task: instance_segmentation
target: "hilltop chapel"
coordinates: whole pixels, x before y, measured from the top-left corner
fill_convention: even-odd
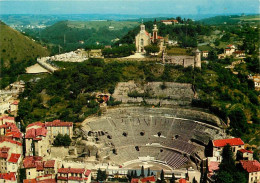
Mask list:
[[[153,44],[157,44],[160,49],[159,53],[160,52],[161,52],[165,49],[164,42],[164,38],[160,36],[158,36],[158,29],[155,21],[153,26],[152,35],[145,30],[145,26],[142,21],[142,24],[140,26],[140,31],[135,38],[136,50],[136,52],[141,53],[145,53],[145,51],[144,47],[149,45],[153,43]]]

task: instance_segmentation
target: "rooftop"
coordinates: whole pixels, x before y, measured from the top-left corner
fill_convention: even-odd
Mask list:
[[[8,161],[9,162],[13,163],[17,163],[21,155],[22,154],[18,154],[12,153]]]
[[[255,172],[259,172],[260,170],[260,163],[256,160],[240,160],[240,162],[245,171],[247,171],[249,173]]]
[[[61,122],[61,120],[55,120],[52,122],[46,122],[45,125],[47,127],[57,127],[64,126],[68,127],[73,126],[73,123],[71,122]]]
[[[212,142],[214,147],[223,147],[227,145],[228,143],[231,147],[232,146],[244,145],[244,142],[239,138],[233,138],[231,139],[223,139],[213,140]]]

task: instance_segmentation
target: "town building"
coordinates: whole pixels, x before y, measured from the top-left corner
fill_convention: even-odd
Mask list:
[[[172,25],[173,24],[174,25],[180,23],[175,19],[171,19],[169,20],[161,20],[162,23],[166,25]]]
[[[208,58],[208,56],[209,52],[207,51],[202,51],[202,57],[204,58]]]
[[[255,86],[255,90],[258,91],[260,91],[260,75],[257,75],[253,76],[253,81]]]
[[[194,56],[182,55],[176,55],[178,56],[172,55],[168,55],[164,52],[163,51],[162,57],[163,63],[178,65],[182,65],[183,67],[187,67],[191,66],[194,67],[201,68],[201,54],[200,50],[197,49],[193,52]]]
[[[22,152],[22,144],[13,140],[6,138],[4,138],[0,143],[0,172],[2,173],[17,172],[18,168],[22,158],[21,156]]]
[[[58,134],[66,135],[70,135],[69,136],[71,139],[73,135],[73,123],[71,122],[63,122],[59,120],[55,120],[51,122],[46,122],[45,125],[47,129],[47,133],[50,141],[51,143],[51,145]]]
[[[58,170],[57,183],[65,183],[69,182],[78,183],[90,183],[91,181],[91,170],[88,170],[84,168],[59,168]]]
[[[161,52],[165,49],[164,42],[164,38],[158,35],[158,29],[156,23],[156,21],[153,26],[152,34],[148,33],[145,29],[145,25],[142,23],[140,26],[140,31],[136,36],[135,38],[136,50],[137,53],[145,53],[145,47],[151,44],[157,44],[159,48],[159,52]]]
[[[26,179],[34,179],[39,176],[43,176],[44,174],[44,169],[43,164],[42,157],[38,156],[27,156],[29,157],[25,157],[23,161],[23,165],[26,170]]]
[[[0,182],[3,183],[17,183],[17,174],[15,172],[11,172],[9,173],[0,173]]]
[[[240,160],[253,160],[253,151],[248,150],[244,149],[240,149],[239,151],[238,149],[237,155],[237,159]]]
[[[15,123],[15,118],[7,115],[5,115],[4,114],[0,116],[0,125],[2,125],[8,122],[9,123]]]
[[[29,124],[26,129],[25,139],[26,147],[26,156],[44,156],[42,157],[49,155],[50,151],[49,149],[50,149],[49,139],[47,135],[47,130],[44,123],[38,122],[34,122],[36,123]]]
[[[217,162],[221,162],[222,158],[221,153],[225,145],[226,146],[228,144],[230,145],[234,154],[235,157],[237,152],[237,151],[241,149],[244,149],[244,142],[239,138],[232,138],[230,139],[224,139],[212,140],[212,149],[213,147],[212,151],[213,157]]]
[[[256,160],[240,160],[240,164],[244,171],[246,172],[248,180],[248,183],[259,183],[260,181],[260,163]]]

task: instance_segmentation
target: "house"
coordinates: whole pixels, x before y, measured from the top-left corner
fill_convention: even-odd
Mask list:
[[[58,170],[57,182],[60,183],[69,182],[78,183],[90,183],[91,181],[91,170],[88,170],[84,168],[61,168],[59,169]]]
[[[245,57],[245,51],[237,50],[234,52],[233,51],[233,56],[236,57]]]
[[[51,122],[46,122],[45,125],[47,129],[48,134],[47,132],[51,145],[52,144],[57,135],[60,134],[64,135],[66,134],[70,136],[71,139],[73,135],[73,123],[71,122],[63,122],[59,120],[55,120]]]
[[[0,125],[0,135],[7,137],[7,138],[10,137],[10,139],[17,140],[15,141],[19,141],[21,142],[23,134],[20,131],[15,124],[16,123],[10,122],[5,122],[4,124]]]
[[[232,138],[230,139],[224,139],[212,140],[212,154],[215,159],[216,157],[216,161],[219,162],[221,162],[222,158],[221,153],[225,145],[226,146],[228,144],[230,145],[234,154],[235,157],[237,152],[237,151],[241,149],[244,149],[244,142],[239,138]]]
[[[36,123],[29,124],[26,129],[25,139],[26,147],[26,156],[45,156],[49,155],[50,149],[49,139],[47,135],[47,130],[44,123],[38,122],[34,122]]]
[[[5,139],[1,141],[0,146],[0,172],[3,173],[13,172],[17,172],[18,168],[22,159],[21,153],[22,155],[22,144],[19,142],[14,141],[10,139]]]
[[[102,56],[102,52],[101,49],[93,49],[88,52],[88,57],[91,58],[105,58]]]
[[[26,178],[29,179],[36,179],[36,182],[43,179],[54,179],[57,172],[57,165],[55,160],[51,160],[43,161],[42,157],[36,156],[28,156],[27,158],[26,156],[23,162],[24,167],[26,170]]]
[[[156,23],[156,21],[153,26],[152,35],[145,30],[145,25],[142,23],[140,26],[140,31],[136,36],[135,38],[136,50],[137,53],[145,53],[145,46],[147,46],[153,43],[153,44],[157,44],[160,49],[159,52],[161,52],[165,49],[164,42],[164,38],[158,35],[158,29]]]
[[[253,81],[255,86],[255,90],[258,91],[260,91],[260,75],[257,75],[253,76]]]
[[[219,166],[220,162],[213,161],[209,161],[208,159],[208,177],[210,177],[215,174],[216,171],[219,170]]]
[[[11,103],[10,106],[10,112],[14,112],[15,116],[17,114],[19,101],[15,101]]]
[[[202,57],[204,58],[208,58],[208,53],[210,52],[206,51],[202,51]]]
[[[42,157],[38,156],[28,156],[26,157],[25,157],[23,161],[23,165],[26,170],[26,179],[34,179],[39,176],[43,176],[44,175],[44,171]]]
[[[260,163],[256,160],[240,160],[240,164],[244,171],[246,172],[248,180],[248,183],[259,183],[260,181]]]
[[[226,56],[230,56],[234,53],[236,49],[235,45],[230,44],[228,45],[227,45],[224,51],[224,53]]]
[[[253,151],[248,150],[244,149],[240,149],[237,153],[237,159],[240,160],[253,160]]]
[[[161,20],[162,23],[166,25],[170,25],[174,24],[174,25],[179,23],[176,19],[172,19],[170,20]]]
[[[17,176],[15,172],[11,172],[9,173],[0,173],[0,182],[3,183],[1,182],[6,183],[17,183]]]
[[[2,125],[6,123],[6,122],[11,123],[15,123],[15,118],[7,115],[1,115],[0,118],[0,125]]]

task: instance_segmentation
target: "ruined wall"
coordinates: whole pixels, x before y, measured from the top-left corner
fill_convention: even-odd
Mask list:
[[[155,105],[187,105],[191,104],[191,102],[194,96],[194,93],[192,89],[192,85],[190,84],[181,83],[165,82],[150,82],[143,84],[135,83],[134,81],[131,81],[127,82],[122,82],[118,83],[112,96],[115,100],[120,101],[122,101],[122,103],[139,103],[144,102],[148,104]]]

